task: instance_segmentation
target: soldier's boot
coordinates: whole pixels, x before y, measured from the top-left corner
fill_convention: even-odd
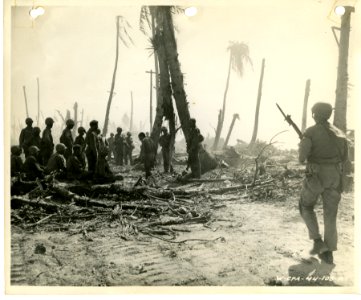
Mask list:
[[[321,254],[329,250],[328,249],[327,245],[323,242],[324,241],[320,238],[314,240],[313,248],[310,250],[310,254],[312,255]]]
[[[331,251],[327,251],[325,252],[324,252],[318,255],[318,256],[320,259],[328,264],[333,264],[333,252]]]

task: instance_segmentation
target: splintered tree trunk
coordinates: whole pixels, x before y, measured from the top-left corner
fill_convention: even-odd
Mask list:
[[[73,134],[75,137],[77,133],[78,123],[78,104],[76,101],[74,104],[73,110],[74,108],[74,123]]]
[[[164,107],[165,107],[164,103],[169,103],[173,100],[171,98],[172,92],[170,82],[169,68],[168,67],[166,53],[164,46],[164,38],[161,30],[157,27],[154,41],[156,49],[158,55],[158,59],[160,75],[160,86],[159,95],[157,103],[156,113],[151,134],[151,137],[157,148],[158,146],[159,138],[164,115],[165,115]]]
[[[149,71],[150,75],[150,109],[149,113],[150,117],[150,133],[152,130],[153,114],[153,102],[152,104],[153,100],[152,98],[153,92],[153,71],[151,70]]]
[[[311,82],[309,78],[306,82],[305,93],[304,97],[303,110],[302,121],[302,125],[301,130],[303,134],[307,126],[307,113],[308,101],[310,90],[310,84]]]
[[[212,149],[215,150],[216,150],[215,146],[217,143],[217,148],[218,146],[219,140],[218,140],[216,144],[217,135],[218,137],[219,135],[220,130],[221,132],[222,116],[222,110],[219,110],[218,117],[217,125],[215,133],[215,138],[214,143]]]
[[[183,75],[180,68],[180,63],[178,59],[178,54],[176,41],[174,33],[174,28],[170,6],[158,8],[163,17],[164,49],[165,47],[166,61],[168,64],[171,80],[171,85],[181,126],[185,137],[186,143],[189,144],[191,138],[190,133],[190,116],[188,104],[184,88]],[[216,160],[205,151],[202,152],[204,153],[200,155],[201,168],[202,172],[215,168],[217,164]],[[160,69],[160,77],[162,72]]]
[[[26,87],[24,85],[23,87],[24,96],[25,102],[26,114],[27,118],[29,117],[28,106],[26,91]]]
[[[84,110],[85,109],[82,109],[81,118],[81,120],[80,125],[83,126]]]
[[[255,115],[255,119],[253,133],[252,138],[250,143],[252,144],[256,142],[258,131],[259,115],[260,105],[262,94],[262,89],[264,73],[265,63],[265,59],[263,59],[262,62],[261,72],[258,90],[257,102]]]
[[[112,101],[114,90],[116,75],[118,62],[119,50],[119,16],[117,16],[116,21],[116,48],[115,63],[112,80],[110,92],[108,100],[105,118],[103,130],[103,136],[105,137],[107,133],[108,128],[109,118],[110,109]]]
[[[239,119],[239,114],[234,114],[233,117],[228,133],[223,147],[225,149],[227,147],[231,134],[233,130],[233,129],[236,119]]]
[[[224,92],[223,105],[221,112],[221,118],[218,118],[218,122],[216,134],[213,146],[213,150],[216,150],[218,147],[219,141],[220,139],[223,126],[225,114],[226,105],[226,101],[228,92],[230,77],[231,71],[232,57],[230,53],[229,65],[227,78],[225,90]]]
[[[347,128],[347,124],[346,120],[347,114],[347,98],[348,90],[347,92],[348,78],[348,56],[349,46],[350,26],[351,12],[354,12],[354,7],[345,6],[345,12],[341,19],[341,26],[339,48],[338,69],[337,78],[336,97],[334,115],[334,119],[333,124],[340,129],[346,133]]]
[[[133,94],[131,90],[131,113],[130,122],[129,131],[132,132],[133,130],[133,112],[134,114],[133,107]]]
[[[40,122],[40,89],[39,78],[37,78],[37,100],[38,104],[37,119],[37,126],[39,126]]]

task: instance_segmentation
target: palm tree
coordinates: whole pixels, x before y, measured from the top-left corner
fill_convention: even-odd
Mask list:
[[[218,146],[223,126],[225,114],[226,106],[226,101],[228,92],[231,70],[232,69],[241,77],[243,76],[244,68],[244,63],[247,62],[252,65],[252,62],[249,56],[249,50],[248,45],[242,42],[230,42],[230,46],[226,49],[230,52],[229,61],[228,73],[227,77],[226,86],[224,93],[223,101],[223,105],[221,113],[221,117],[219,120],[217,127],[216,134],[213,146],[213,149],[216,150]]]
[[[119,50],[119,38],[125,46],[128,47],[128,45],[127,40],[131,42],[133,45],[133,42],[130,36],[127,31],[127,28],[131,28],[130,24],[121,16],[117,16],[116,19],[116,47],[115,64],[112,79],[110,92],[107,105],[104,124],[103,131],[102,133],[104,137],[106,136],[108,128],[110,109],[114,92],[117,68],[118,64]]]
[[[259,83],[258,91],[256,108],[255,115],[254,127],[252,136],[251,141],[250,143],[252,144],[256,142],[258,130],[258,126],[259,116],[260,105],[262,94],[262,89],[264,72],[265,64],[265,59],[263,59],[262,62],[261,73]]]
[[[308,101],[310,90],[310,86],[311,82],[309,78],[306,82],[305,93],[304,98],[303,109],[302,120],[302,124],[301,131],[304,132],[306,128],[307,124],[307,113]]]

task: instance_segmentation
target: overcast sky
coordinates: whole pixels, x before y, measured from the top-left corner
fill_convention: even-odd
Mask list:
[[[190,104],[191,115],[197,119],[200,128],[204,135],[213,134],[216,126],[218,111],[222,106],[229,56],[227,49],[229,41],[245,42],[249,46],[253,67],[246,65],[242,79],[232,71],[228,96],[225,122],[222,137],[226,136],[233,113],[240,113],[240,121],[235,125],[230,144],[239,139],[249,142],[252,132],[262,57],[266,59],[258,138],[268,140],[279,131],[290,129],[277,139],[287,148],[296,148],[298,142],[297,137],[284,121],[275,106],[276,100],[300,127],[305,84],[307,79],[311,78],[311,88],[309,108],[317,101],[325,101],[334,104],[335,97],[338,51],[330,26],[338,26],[339,18],[331,12],[335,0],[275,0],[269,1],[243,0],[236,6],[198,6],[198,14],[191,18],[180,14],[174,17],[177,30],[176,36],[182,70],[185,74],[186,90]],[[130,115],[130,91],[134,94],[135,124],[143,122],[149,127],[149,76],[146,71],[154,68],[154,60],[149,49],[150,45],[147,39],[139,30],[139,18],[140,6],[61,6],[45,7],[45,14],[32,23],[28,16],[29,7],[16,6],[12,10],[12,53],[11,96],[12,122],[23,124],[26,116],[22,86],[27,88],[30,115],[36,120],[37,98],[36,77],[40,79],[41,110],[44,116],[54,116],[57,108],[65,114],[66,109],[72,109],[74,102],[78,100],[80,112],[84,107],[85,120],[98,119],[102,128],[109,93],[115,58],[115,16],[124,16],[133,27],[130,33],[136,45],[127,48],[121,45],[115,91],[110,117],[113,122],[120,122],[124,112]],[[360,14],[356,6],[356,12],[352,14],[351,23],[352,29],[350,39],[349,72],[350,83],[354,85],[349,93],[349,107],[348,128],[354,128],[355,101],[360,98],[360,88],[357,84],[361,75],[361,49]],[[309,115],[308,126],[313,123]]]

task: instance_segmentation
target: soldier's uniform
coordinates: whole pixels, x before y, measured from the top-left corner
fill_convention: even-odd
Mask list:
[[[67,120],[67,127],[64,129],[60,138],[60,143],[64,144],[66,146],[66,150],[64,155],[66,160],[72,153],[72,149],[74,141],[73,138],[72,133],[72,129],[74,125],[74,122],[71,120]]]
[[[133,162],[132,159],[132,152],[134,148],[134,145],[130,132],[128,132],[124,142],[124,161],[127,166],[128,163],[128,158],[131,166]]]
[[[20,156],[22,151],[21,152],[21,148],[18,146],[12,146],[11,149],[11,177],[19,175],[22,172],[23,168],[23,162]]]
[[[188,163],[188,165],[191,169],[193,179],[194,178],[200,178],[201,176],[201,167],[199,155],[199,151],[201,150],[201,143],[204,139],[199,130],[196,126],[195,121],[194,119],[191,119],[190,138],[189,143],[187,143]]]
[[[25,121],[27,125],[27,127],[23,129],[22,130],[19,137],[19,145],[23,150],[26,158],[29,154],[29,148],[32,144],[33,140],[33,129],[32,125],[33,121],[31,118],[27,118]]]
[[[44,177],[43,172],[43,170],[39,163],[37,159],[38,154],[40,150],[35,146],[30,146],[29,149],[29,154],[24,163],[23,167],[23,171],[25,174],[25,179],[31,181],[37,180],[36,179],[36,177],[40,179]]]
[[[118,128],[117,130],[117,134],[115,135],[114,144],[115,151],[116,157],[115,156],[116,164],[119,165],[123,165],[124,144],[124,137],[123,137],[121,132],[122,132],[121,128]]]
[[[114,139],[115,141],[114,135],[115,134],[111,133],[109,138],[107,140],[109,146],[109,150],[108,159],[109,161],[112,157],[112,155],[113,155],[115,159],[114,146]]]
[[[170,147],[171,135],[168,133],[166,128],[164,126],[162,129],[163,134],[161,135],[159,139],[159,143],[162,148],[161,150],[162,152],[163,162],[164,172],[169,172],[170,164]]]
[[[53,137],[52,136],[51,129],[53,125],[54,122],[52,118],[47,118],[45,121],[46,127],[43,131],[42,135],[41,144],[41,148],[42,163],[43,165],[47,165],[48,161],[53,153],[54,149]]]
[[[78,129],[78,133],[79,135],[75,138],[74,143],[74,145],[79,145],[81,146],[80,151],[81,153],[79,159],[81,159],[82,164],[86,165],[85,152],[86,147],[86,143],[84,135],[86,134],[86,130],[82,127],[79,127]]]
[[[45,170],[46,173],[49,174],[52,172],[58,172],[57,177],[60,178],[64,178],[66,174],[65,175],[66,169],[66,161],[64,157],[64,153],[66,152],[66,149],[64,144],[60,144],[56,145],[56,153],[53,154],[49,160]]]
[[[73,146],[73,153],[68,159],[66,162],[67,178],[68,179],[84,179],[86,178],[85,165],[82,160],[82,156],[81,147],[78,143]]]
[[[93,180],[97,183],[103,184],[106,183],[110,183],[115,182],[115,177],[111,170],[110,169],[108,162],[106,158],[108,154],[108,149],[107,147],[103,147],[99,152],[99,154]]]
[[[139,155],[140,160],[144,163],[145,172],[146,174],[146,178],[147,178],[152,175],[151,174],[151,170],[154,166],[155,154],[155,147],[153,142],[151,138],[149,137],[145,137],[140,141],[142,142],[141,146],[140,157]]]
[[[86,150],[86,154],[88,165],[88,170],[90,173],[94,173],[95,171],[98,156],[97,139],[97,134],[96,132],[98,128],[98,122],[94,120],[90,122],[90,126],[91,128],[87,131],[85,140],[87,145]]]
[[[336,224],[337,212],[342,190],[341,184],[342,168],[343,163],[347,161],[348,155],[347,141],[344,134],[338,129],[327,122],[332,112],[332,106],[326,103],[316,103],[312,109],[313,114],[316,124],[305,131],[304,136],[299,146],[299,160],[301,163],[307,160],[306,173],[306,177],[303,183],[299,206],[301,215],[308,229],[309,234],[309,238],[314,240],[314,247],[311,251],[311,254],[319,254],[321,258],[325,258],[326,262],[333,263],[332,251],[337,250],[337,231]],[[322,196],[323,203],[324,225],[324,241],[322,241],[314,208],[320,195]]]

